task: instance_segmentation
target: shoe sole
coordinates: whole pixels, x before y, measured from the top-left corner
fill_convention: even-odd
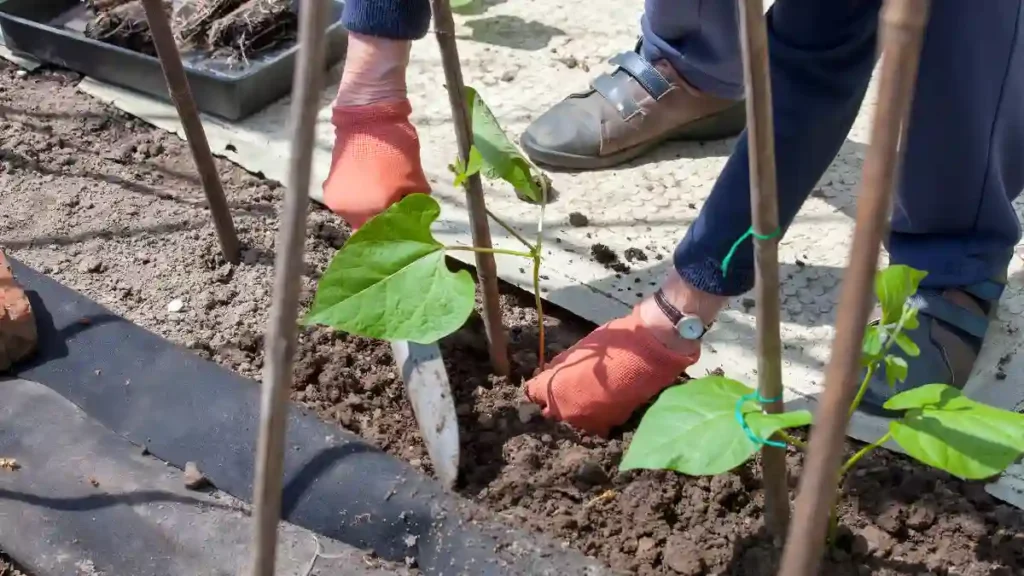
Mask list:
[[[739,135],[746,126],[745,104],[741,102],[718,113],[692,121],[649,141],[627,148],[606,156],[588,156],[566,153],[539,146],[529,140],[526,133],[521,138],[520,143],[529,158],[536,163],[545,167],[576,170],[588,170],[614,167],[639,157],[668,141],[709,141],[723,139]]]

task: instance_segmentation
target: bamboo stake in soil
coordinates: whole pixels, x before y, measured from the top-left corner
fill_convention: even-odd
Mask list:
[[[865,327],[870,309],[873,283],[897,171],[901,122],[907,118],[916,79],[922,38],[927,19],[929,0],[886,0],[882,12],[880,38],[880,47],[884,54],[879,81],[878,102],[873,122],[869,149],[864,162],[861,188],[851,253],[841,289],[832,354],[825,376],[825,385],[816,416],[817,425],[812,435],[796,502],[794,518],[789,530],[780,570],[781,576],[815,576],[818,572],[830,511],[836,499],[836,484],[848,420],[848,412],[858,388],[856,379]]]
[[[142,0],[151,34],[166,81],[170,95],[179,116],[200,177],[217,233],[220,246],[225,259],[232,264],[240,262],[240,245],[224,191],[186,75],[162,0]]]
[[[763,404],[767,413],[778,413],[784,411],[781,360],[779,275],[778,254],[778,210],[774,142],[773,115],[766,26],[762,0],[738,0],[740,17],[741,39],[747,100],[746,104],[750,187],[756,276],[758,389],[761,398],[774,400]],[[765,490],[766,525],[773,536],[784,537],[789,517],[789,497],[786,466],[786,449],[765,445],[762,450],[762,474]]]
[[[325,24],[328,20],[328,0],[302,0],[299,15],[299,49],[293,83],[291,121],[294,132],[287,189],[277,241],[273,299],[265,347],[265,360],[254,494],[254,516],[255,522],[252,576],[273,576],[275,567],[277,531],[281,508],[284,445],[286,433],[288,393],[291,387],[293,362],[296,344],[297,320],[302,269],[315,124],[323,82],[325,50]]]
[[[473,144],[472,122],[467,107],[463,80],[454,31],[454,22],[449,0],[431,0],[435,31],[441,53],[446,85],[452,111],[460,157],[464,165],[468,161],[470,148]],[[496,265],[493,254],[476,251],[475,256],[477,271],[482,293],[484,322],[489,344],[489,352],[493,370],[498,375],[508,375],[510,369],[507,346],[507,338],[503,325],[499,299]],[[474,247],[488,249],[493,248],[481,182],[477,173],[467,179],[465,185]]]

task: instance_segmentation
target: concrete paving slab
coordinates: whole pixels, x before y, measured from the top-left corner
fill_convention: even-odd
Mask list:
[[[732,141],[670,144],[617,170],[552,174],[557,200],[548,208],[544,224],[546,244],[542,293],[545,299],[599,324],[622,314],[652,289],[668,267],[673,247],[697,214],[731,149]],[[479,15],[458,18],[457,33],[466,82],[477,88],[508,132],[517,136],[539,115],[570,92],[584,89],[609,57],[635,44],[642,2],[602,2],[599,7],[581,0],[556,4],[539,0],[484,0]],[[852,235],[855,193],[866,149],[875,93],[873,86],[847,141],[780,246],[786,400],[813,406],[830,351],[838,290]],[[415,43],[408,79],[425,169],[444,212],[436,230],[444,242],[470,244],[469,224],[462,192],[453,188],[447,167],[456,151],[439,52],[432,36]],[[1018,332],[1024,323],[1024,262],[1019,249],[1010,270],[1010,284],[968,392],[1009,409],[1024,403],[1024,387],[1010,386],[1024,375]],[[209,118],[206,127],[215,152],[269,177],[284,181],[289,143],[287,99],[236,125]],[[714,330],[708,335],[706,351],[693,376],[718,367],[747,382],[755,382],[754,319],[748,297],[735,298]],[[87,79],[80,89],[163,128],[183,134],[171,106]],[[489,208],[527,236],[536,232],[537,209],[519,201],[508,187],[492,184],[486,188]],[[311,193],[316,200],[329,165],[332,134],[328,108],[336,88],[333,83],[323,92]],[[591,259],[590,250],[595,243],[603,243],[622,256],[627,248],[641,248],[649,259],[633,263],[630,274],[616,274]],[[526,289],[530,287],[529,269],[514,257],[498,257],[499,276]],[[850,435],[863,440],[875,440],[885,423],[860,416],[853,423]],[[571,212],[585,213],[590,225],[576,229],[567,222]],[[493,226],[496,246],[516,247],[515,241]],[[469,252],[452,254],[471,263]]]

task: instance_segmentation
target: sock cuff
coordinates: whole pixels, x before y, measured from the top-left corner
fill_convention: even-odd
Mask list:
[[[392,123],[402,121],[408,121],[412,111],[410,102],[406,99],[394,101],[382,102],[367,105],[351,106],[339,106],[335,105],[332,109],[332,124],[337,127],[346,127],[370,125],[382,123]]]
[[[424,37],[429,27],[431,12],[428,0],[349,0],[344,4],[342,22],[349,32],[396,40],[416,40]]]

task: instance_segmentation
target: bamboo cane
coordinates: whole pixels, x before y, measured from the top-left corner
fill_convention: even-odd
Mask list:
[[[172,101],[180,118],[209,206],[223,255],[228,262],[236,265],[240,260],[240,245],[222,185],[188,81],[170,25],[161,0],[142,0],[143,7]]]
[[[449,0],[431,0],[435,32],[441,53],[446,85],[452,111],[460,157],[464,166],[468,161],[470,148],[473,144],[472,122],[467,107],[463,79],[454,30],[454,22]],[[489,345],[489,352],[493,370],[498,375],[508,375],[510,370],[507,339],[502,320],[499,298],[497,271],[494,255],[489,253],[475,252],[476,266],[483,299],[483,317]],[[477,173],[466,180],[465,186],[474,247],[492,249],[492,242],[481,181]]]
[[[751,201],[756,277],[758,381],[760,398],[772,400],[763,403],[767,413],[779,413],[784,410],[781,359],[779,276],[778,253],[778,210],[772,103],[767,34],[762,0],[738,0],[746,93],[747,127]],[[785,449],[766,445],[762,448],[762,475],[765,488],[766,524],[773,535],[781,538],[785,533],[789,517],[789,500]]]
[[[927,19],[929,0],[886,0],[882,11],[880,47],[884,54],[880,75],[878,101],[872,128],[870,146],[865,159],[853,242],[840,296],[832,354],[825,376],[825,386],[816,417],[818,425],[814,428],[796,502],[794,518],[790,526],[780,569],[781,576],[815,576],[818,572],[830,512],[836,497],[836,485],[848,421],[848,412],[858,387],[856,381],[866,320],[870,311],[872,288],[898,164],[898,148],[902,121],[907,117],[915,84],[923,34]]]
[[[275,570],[277,529],[281,511],[284,445],[286,433],[288,393],[291,387],[293,360],[296,344],[297,321],[312,159],[314,150],[315,126],[323,80],[325,49],[325,28],[329,13],[327,0],[302,0],[300,7],[299,48],[293,82],[291,124],[294,128],[288,184],[276,246],[277,252],[273,298],[265,347],[265,362],[254,493],[254,546],[251,573],[255,576],[272,576]]]

